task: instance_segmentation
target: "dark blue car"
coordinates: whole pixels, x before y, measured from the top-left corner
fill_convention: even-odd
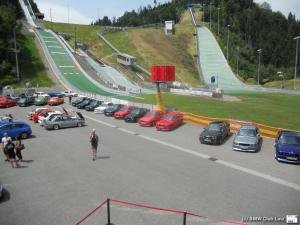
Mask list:
[[[278,161],[285,162],[300,164],[300,134],[296,132],[290,131],[280,131],[276,139],[275,140],[275,149],[276,153],[275,157]]]
[[[52,91],[54,92],[50,92],[47,94],[51,97],[60,97],[61,98],[65,96],[63,93],[56,91]]]
[[[21,121],[16,121],[12,122],[0,122],[0,141],[5,133],[7,133],[9,137],[13,137],[12,138],[19,136],[23,139],[29,138],[32,133],[31,127],[27,124]]]

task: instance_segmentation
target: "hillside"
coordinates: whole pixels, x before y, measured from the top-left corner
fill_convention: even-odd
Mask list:
[[[194,30],[191,24],[190,17],[187,11],[182,16],[180,22],[176,26],[176,34],[173,36],[165,36],[164,33],[163,28],[132,28],[117,32],[107,33],[103,35],[122,52],[127,53],[136,57],[138,64],[149,70],[152,64],[171,64],[176,66],[176,76],[179,81],[187,83],[191,85],[196,86],[200,84],[194,57],[195,51],[195,46],[193,34]],[[93,55],[109,64],[116,64],[116,57],[113,51],[108,47],[95,35],[100,31],[101,27],[97,26],[81,25],[76,25],[76,36],[77,40],[86,44]],[[75,25],[71,24],[53,23],[53,29],[56,31],[63,32],[71,36],[69,43],[74,47]],[[50,23],[44,20],[44,25],[49,28],[51,27]]]

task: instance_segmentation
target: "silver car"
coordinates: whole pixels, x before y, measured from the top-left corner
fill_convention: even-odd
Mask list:
[[[71,115],[58,115],[53,118],[53,119],[46,121],[44,126],[46,130],[47,129],[52,129],[57,130],[61,128],[78,127],[84,126],[85,124],[85,120],[81,113],[77,111],[75,116]]]
[[[240,129],[236,135],[233,142],[233,150],[238,151],[251,152],[255,152],[259,151],[260,147],[261,147],[262,139],[260,135],[259,131],[257,127],[253,125],[244,125],[240,127]]]

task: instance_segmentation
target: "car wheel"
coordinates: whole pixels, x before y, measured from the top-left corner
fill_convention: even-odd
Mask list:
[[[78,123],[77,125],[78,127],[82,127],[82,123]]]
[[[23,133],[21,133],[21,138],[23,139],[27,139],[29,135],[25,132]]]
[[[59,125],[55,124],[54,126],[53,124],[53,129],[56,130],[60,129],[59,128]]]

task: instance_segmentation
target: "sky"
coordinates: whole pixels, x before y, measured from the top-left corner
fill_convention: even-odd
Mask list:
[[[50,21],[50,9],[51,7],[52,21],[55,22],[59,22],[83,24],[89,24],[93,21],[100,17],[107,16],[112,19],[114,17],[118,17],[122,15],[126,11],[130,11],[134,9],[137,9],[141,6],[154,5],[153,0],[109,0],[65,0],[34,0],[38,5],[39,9],[45,14],[45,19]],[[273,11],[281,11],[286,17],[290,11],[295,14],[297,19],[300,20],[300,0],[253,0],[258,3],[266,2],[270,4]],[[168,2],[168,0],[157,0],[157,3],[161,3]]]

